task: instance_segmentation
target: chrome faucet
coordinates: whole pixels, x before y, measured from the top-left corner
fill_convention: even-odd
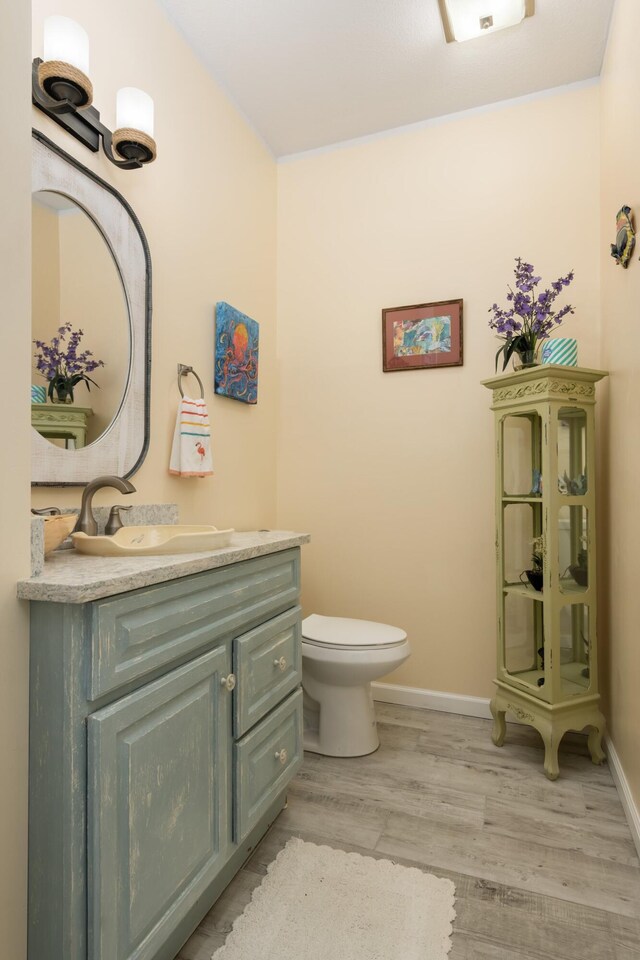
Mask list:
[[[92,509],[92,500],[96,491],[104,487],[113,487],[117,489],[123,494],[129,494],[135,492],[136,488],[127,480],[116,476],[104,475],[89,482],[83,490],[80,513],[73,532],[83,532],[90,536],[97,536],[97,524]]]

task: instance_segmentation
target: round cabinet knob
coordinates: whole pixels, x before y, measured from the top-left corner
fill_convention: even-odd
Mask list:
[[[288,755],[285,747],[280,750],[275,752],[275,759],[279,760],[282,765],[286,763]]]
[[[227,689],[226,690],[230,692],[233,691],[236,685],[236,677],[234,674],[230,674],[226,677],[222,677],[220,682],[222,687]]]
[[[287,666],[287,662],[284,656],[282,656],[278,659],[275,659],[273,662],[274,667],[277,667],[283,673]]]

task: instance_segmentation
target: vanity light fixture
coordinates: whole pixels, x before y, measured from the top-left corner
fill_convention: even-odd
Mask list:
[[[445,36],[447,42],[463,41],[475,38],[485,33],[491,33],[520,23],[524,18],[532,16],[535,11],[535,0],[438,0]]]
[[[113,146],[122,155],[132,160],[136,159],[143,163],[152,161],[155,157],[156,147],[153,139],[154,125],[154,104],[152,98],[144,91],[131,87],[124,87],[117,92],[116,123],[117,128],[112,135]]]
[[[113,133],[101,123],[99,111],[92,106],[93,92],[89,76],[89,43],[86,31],[74,21],[66,17],[50,16],[44,21],[44,59],[34,58],[32,69],[32,103],[91,150],[97,153],[101,142],[105,154],[112,163],[123,169],[136,169],[156,158],[156,146],[153,136],[154,111],[152,98],[143,91],[130,87],[121,89],[117,94],[117,128]]]

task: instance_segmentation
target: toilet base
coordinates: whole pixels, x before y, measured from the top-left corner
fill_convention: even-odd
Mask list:
[[[331,757],[355,757],[368,755],[376,751],[380,744],[377,731],[373,700],[370,682],[356,686],[334,687],[329,688],[311,678],[303,676],[304,712],[303,746],[305,751]]]

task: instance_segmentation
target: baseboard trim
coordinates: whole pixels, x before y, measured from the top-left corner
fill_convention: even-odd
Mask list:
[[[374,681],[371,685],[374,700],[394,704],[428,709],[484,719],[491,719],[489,699],[430,690]],[[605,743],[611,773],[627,819],[634,843],[640,858],[640,815],[619,757],[611,740],[607,736]],[[508,717],[515,722],[520,722],[514,717]]]
[[[627,779],[619,757],[612,741],[607,736],[604,743],[612,776],[626,816],[635,846],[640,858],[640,812],[635,802]]]
[[[464,695],[452,694],[388,683],[372,682],[373,700],[407,706],[419,707],[444,712],[486,719],[491,719],[491,714],[489,706],[489,699]]]

